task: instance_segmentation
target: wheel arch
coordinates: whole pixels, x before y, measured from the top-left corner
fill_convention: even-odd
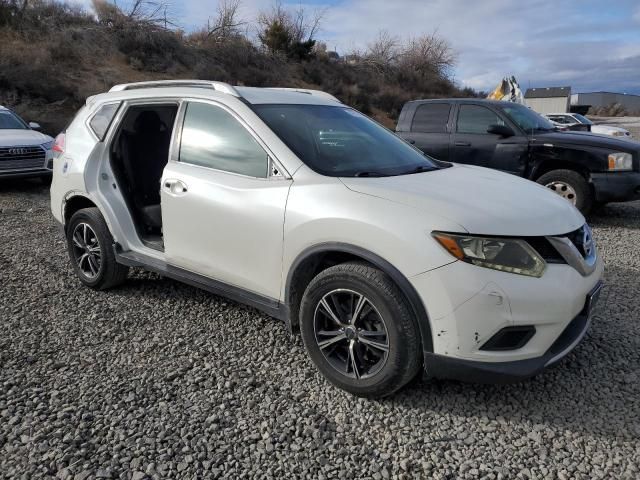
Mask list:
[[[565,160],[551,159],[543,159],[536,163],[531,172],[529,179],[535,181],[543,175],[554,170],[571,170],[581,174],[590,184],[590,171],[586,166],[573,162]]]
[[[333,265],[350,261],[364,261],[379,269],[390,277],[401,291],[411,308],[420,333],[423,351],[433,352],[433,342],[429,318],[425,307],[418,293],[405,276],[394,266],[388,261],[378,255],[363,248],[351,244],[334,242],[329,242],[312,246],[301,252],[292,263],[286,277],[284,299],[287,310],[286,321],[289,331],[293,333],[297,330],[299,322],[299,309],[303,294],[310,281],[321,271]]]

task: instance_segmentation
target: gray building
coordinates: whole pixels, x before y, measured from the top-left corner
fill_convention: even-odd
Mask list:
[[[571,95],[571,87],[545,87],[541,88],[528,88],[525,94],[525,98],[527,105],[535,111],[542,114],[557,113],[564,113],[569,111]]]
[[[574,106],[580,105],[589,106],[596,108],[607,107],[613,104],[620,104],[630,113],[640,113],[640,95],[636,95],[620,93],[606,92],[588,92],[586,93],[580,93],[571,95],[571,105]]]

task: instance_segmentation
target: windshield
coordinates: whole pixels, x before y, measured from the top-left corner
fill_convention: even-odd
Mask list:
[[[553,123],[533,110],[522,105],[515,104],[502,106],[503,111],[508,115],[510,119],[514,122],[523,130],[527,133],[534,133],[537,131],[552,131],[556,129]]]
[[[592,123],[589,119],[580,114],[572,114],[574,118],[578,120],[580,123],[584,124],[591,125]]]
[[[286,104],[282,105],[269,104],[252,106],[258,115],[301,160],[316,172],[329,176],[390,176],[422,172],[440,168],[435,161],[424,155],[391,132],[353,109],[341,106],[309,105]]]
[[[28,129],[28,126],[16,115],[12,112],[8,110],[0,110],[0,129]]]

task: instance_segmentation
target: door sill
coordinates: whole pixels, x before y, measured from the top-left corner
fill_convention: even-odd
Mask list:
[[[224,283],[172,265],[159,259],[140,253],[132,251],[122,252],[118,244],[113,247],[117,262],[126,266],[142,268],[207,291],[255,308],[277,319],[286,320],[287,316],[286,306],[278,300],[248,291],[238,287]]]

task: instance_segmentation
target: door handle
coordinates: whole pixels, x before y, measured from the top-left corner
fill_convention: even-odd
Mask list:
[[[455,146],[462,146],[466,147],[471,146],[471,143],[467,142],[460,141],[456,141],[455,144]]]
[[[169,193],[175,195],[185,194],[188,190],[187,185],[183,182],[179,180],[175,179],[168,179],[164,181],[164,189]]]

